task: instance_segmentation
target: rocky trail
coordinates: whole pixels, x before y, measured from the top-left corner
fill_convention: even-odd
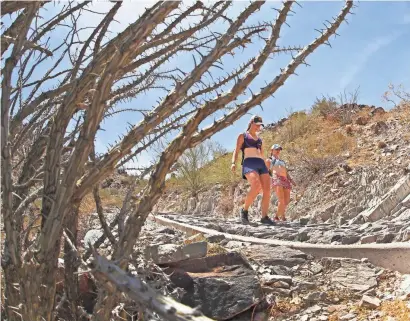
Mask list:
[[[178,301],[193,308],[197,308],[208,317],[215,320],[248,321],[276,320],[315,321],[361,320],[410,321],[410,145],[402,136],[410,129],[408,121],[403,122],[396,116],[386,116],[385,120],[357,121],[342,130],[351,130],[357,137],[357,155],[343,154],[337,167],[322,173],[315,182],[303,188],[296,187],[291,196],[292,201],[287,211],[288,221],[269,226],[259,224],[261,196],[257,197],[250,211],[251,226],[240,224],[238,214],[247,186],[241,182],[227,189],[218,183],[193,198],[176,190],[167,191],[146,221],[134,253],[135,262],[140,262],[140,266],[131,266],[130,273],[138,276],[145,275],[146,282],[163,294],[171,296]],[[82,237],[83,244],[92,243],[103,235],[97,215],[92,214]],[[105,209],[107,222],[111,224],[118,211],[114,209]],[[111,244],[107,239],[98,250],[109,257]],[[277,199],[271,198],[271,211],[275,211]],[[116,188],[116,182],[110,182],[110,188]],[[117,226],[111,232],[117,237]],[[360,164],[362,157],[368,163]],[[118,177],[118,187],[123,185]],[[302,171],[295,169],[295,174]]]
[[[218,231],[234,233],[238,236],[251,235],[265,241],[269,238],[278,238],[283,233],[294,234],[316,230],[332,232],[336,235],[340,229],[328,224],[301,224],[301,222],[290,222],[272,227],[260,226],[256,227],[240,225],[233,220],[227,221],[204,217],[200,219],[183,215],[168,214],[161,216],[153,215],[146,221],[138,245],[135,250],[135,257],[151,263],[151,271],[158,269],[155,277],[149,276],[145,280],[160,291],[193,308],[198,307],[206,316],[215,320],[247,321],[252,320],[303,320],[307,321],[330,320],[380,320],[399,321],[410,320],[410,274],[404,274],[373,264],[365,257],[358,259],[346,257],[317,257],[309,254],[305,251],[282,245],[260,244],[229,239]],[[84,239],[85,243],[100,236],[102,232],[97,228],[88,232]],[[189,225],[216,232],[208,234],[182,228]],[[106,241],[99,249],[103,253],[111,247],[110,243]],[[130,268],[131,273],[141,276],[137,269]],[[116,215],[114,209],[108,216],[109,220]],[[311,244],[318,247],[324,244]],[[99,220],[94,216],[95,224]],[[173,226],[165,222],[174,222]],[[340,240],[332,240],[340,244]],[[410,252],[409,245],[406,252]]]
[[[158,234],[151,240],[158,243],[145,248],[145,255],[171,273],[172,285],[181,288],[180,301],[193,307],[200,306],[206,315],[217,320],[367,320],[410,320],[410,275],[405,275],[375,266],[365,258],[360,259],[325,257],[318,259],[301,251],[284,246],[277,246],[246,243],[227,239],[220,235],[195,234],[189,237],[178,230],[167,227],[151,230]],[[148,224],[153,224],[154,219]]]

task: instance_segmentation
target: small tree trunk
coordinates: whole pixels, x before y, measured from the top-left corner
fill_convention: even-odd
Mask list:
[[[78,311],[79,301],[79,294],[78,271],[79,264],[77,255],[69,243],[65,240],[64,247],[64,287],[67,298],[69,309],[70,320],[77,320],[79,315]],[[69,215],[66,216],[66,227],[67,235],[70,239],[71,243],[77,248],[78,226],[78,218],[79,206],[75,204],[74,208]]]
[[[54,262],[58,262],[51,259],[50,261],[34,265],[26,263],[20,271],[20,290],[22,307],[20,320],[41,321],[53,321],[53,312],[55,304],[55,298],[57,266]]]
[[[10,321],[21,321],[21,318],[18,313],[20,313],[18,308],[21,301],[19,287],[20,279],[17,267],[10,262],[8,265],[8,263],[4,264],[4,256],[2,262],[4,274],[5,290],[5,295],[6,319]],[[4,245],[7,247],[7,244]]]

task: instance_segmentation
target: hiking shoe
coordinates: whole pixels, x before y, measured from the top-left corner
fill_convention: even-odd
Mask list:
[[[266,216],[262,218],[261,221],[262,224],[271,225],[276,225],[275,222],[274,222],[267,216]]]
[[[247,225],[250,224],[248,217],[248,211],[243,209],[242,207],[241,212],[241,221],[242,223]]]

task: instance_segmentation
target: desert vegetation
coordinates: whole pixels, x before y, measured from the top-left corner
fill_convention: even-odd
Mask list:
[[[111,320],[121,308],[122,297],[116,293],[113,284],[138,302],[140,311],[152,311],[171,320],[200,319],[197,312],[161,296],[137,279],[131,280],[123,271],[130,266],[130,257],[146,219],[164,189],[167,175],[186,150],[197,146],[234,122],[275,93],[284,84],[318,47],[329,43],[352,9],[354,3],[347,1],[335,17],[326,22],[316,38],[304,46],[284,46],[278,40],[297,2],[287,1],[280,5],[275,18],[266,22],[253,19],[265,5],[264,1],[251,2],[238,15],[231,12],[231,2],[185,4],[175,1],[155,2],[130,24],[117,33],[111,30],[123,2],[112,2],[106,12],[95,12],[88,2],[53,3],[46,1],[2,2],[2,67],[1,128],[2,212],[4,224],[4,240],[2,263],[5,292],[4,309],[8,320],[52,320],[63,316],[67,320]],[[98,255],[98,244],[93,245],[94,264],[88,265],[87,258],[91,255],[78,242],[78,223],[82,201],[91,195],[95,202],[101,225],[112,246],[110,261]],[[105,218],[99,183],[131,161],[137,164],[137,176],[133,176],[118,215],[113,222],[118,225],[118,237],[114,236]],[[112,134],[120,138],[103,153],[97,152],[95,142],[105,120],[120,112],[139,115],[125,132]],[[80,269],[91,270],[98,286],[98,297],[91,316],[80,306],[78,274]],[[261,88],[250,92],[250,86],[269,59],[282,54],[289,56],[289,62]],[[160,143],[162,148],[150,167],[138,166],[138,156]],[[250,59],[227,70],[221,63],[242,50],[248,50]],[[190,58],[192,63],[177,68],[171,61],[177,57]],[[155,104],[146,103],[143,98],[151,91],[159,98]],[[93,24],[91,19],[81,23],[81,16],[86,13],[96,16]],[[63,286],[63,295],[56,297],[56,281]],[[249,45],[257,41],[262,47],[258,50]],[[59,269],[59,258],[64,260],[64,270]],[[149,177],[142,185],[138,179]],[[124,107],[123,102],[132,102]]]

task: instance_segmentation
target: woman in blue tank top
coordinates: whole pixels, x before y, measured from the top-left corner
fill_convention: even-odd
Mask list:
[[[262,214],[261,223],[269,225],[273,225],[275,224],[268,216],[270,196],[270,179],[269,172],[264,160],[263,151],[263,143],[261,139],[258,135],[263,125],[263,122],[261,117],[255,115],[251,118],[246,132],[241,134],[237,138],[236,147],[233,154],[231,170],[235,172],[236,166],[236,162],[239,150],[242,150],[242,177],[250,183],[251,187],[246,197],[245,202],[241,210],[241,220],[243,224],[249,224],[248,209],[255,199],[261,189],[263,194],[262,199]]]

